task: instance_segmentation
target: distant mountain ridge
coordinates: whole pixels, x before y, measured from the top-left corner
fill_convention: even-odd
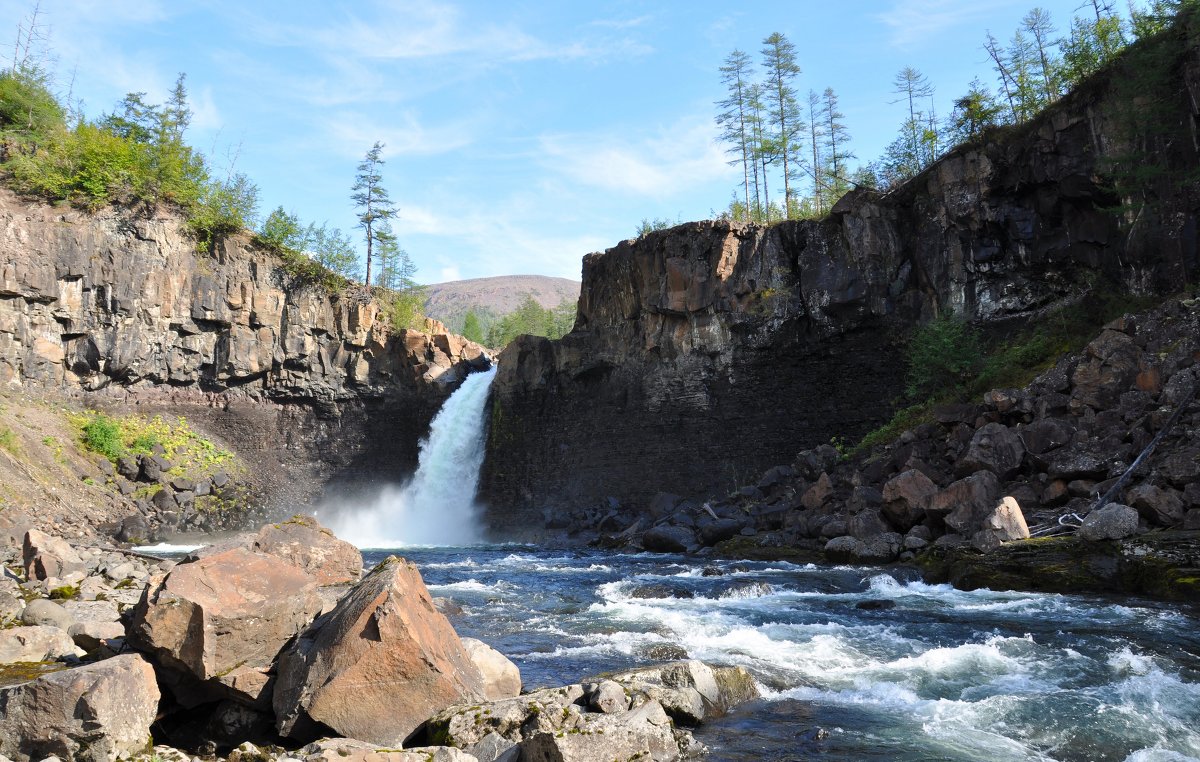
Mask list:
[[[581,282],[570,279],[537,275],[510,275],[462,280],[430,285],[426,287],[425,315],[441,321],[455,330],[461,330],[463,317],[472,309],[498,316],[513,312],[528,293],[542,306],[548,308],[556,307],[565,300],[573,301],[579,298]]]

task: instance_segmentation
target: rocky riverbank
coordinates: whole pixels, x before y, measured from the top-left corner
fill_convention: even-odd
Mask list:
[[[849,456],[829,444],[804,451],[724,499],[700,502],[661,492],[639,516],[610,505],[573,513],[563,526],[588,527],[573,538],[611,546],[631,545],[664,552],[714,552],[737,556],[868,564],[919,563],[931,579],[963,586],[1070,591],[1121,592],[1200,601],[1200,471],[1200,403],[1196,398],[1200,352],[1200,301],[1189,296],[1109,323],[1083,352],[1066,356],[1023,389],[995,389],[976,402],[935,407],[924,422],[900,434],[892,443]],[[1093,510],[1161,431],[1163,435],[1104,508]]]
[[[187,760],[219,754],[238,762],[253,760],[470,761],[651,759],[663,762],[696,756],[704,751],[687,729],[759,695],[746,670],[686,661],[600,676],[579,683],[523,693],[517,666],[481,641],[459,638],[411,564],[393,556],[363,575],[361,554],[308,517],[297,518],[199,549],[177,563],[113,548],[80,545],[34,530],[0,539],[5,568],[0,590],[0,760]]]

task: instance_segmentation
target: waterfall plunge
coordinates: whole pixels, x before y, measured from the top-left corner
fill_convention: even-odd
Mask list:
[[[362,548],[386,548],[410,545],[459,545],[477,543],[482,539],[474,498],[485,453],[485,428],[484,411],[491,382],[497,372],[493,369],[470,375],[446,401],[432,422],[428,439],[421,441],[418,470],[410,482],[402,487],[388,486],[370,505],[342,511],[331,523],[336,534]]]

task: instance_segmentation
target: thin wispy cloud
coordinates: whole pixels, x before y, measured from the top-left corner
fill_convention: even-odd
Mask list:
[[[997,9],[1014,5],[1016,0],[977,0],[967,3],[956,0],[899,0],[888,10],[873,17],[891,30],[890,43],[899,49],[910,49],[924,45],[958,27],[974,25],[992,15]]]
[[[473,143],[472,130],[466,122],[445,123],[427,127],[414,113],[401,114],[397,119],[381,124],[361,113],[350,112],[333,113],[329,126],[329,134],[331,141],[327,149],[348,156],[361,156],[376,140],[385,143],[385,157],[400,156],[427,156],[441,154],[461,149]]]
[[[731,175],[722,148],[715,143],[710,117],[704,116],[684,120],[652,136],[632,140],[627,134],[590,135],[586,134],[544,136],[541,141],[545,167],[579,184],[622,193],[631,193],[651,197],[663,197],[680,192],[698,183],[703,183]]]

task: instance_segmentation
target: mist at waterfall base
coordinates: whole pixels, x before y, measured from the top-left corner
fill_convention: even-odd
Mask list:
[[[447,400],[431,423],[429,437],[421,442],[418,469],[407,484],[386,486],[370,500],[328,501],[318,512],[319,517],[328,523],[336,535],[362,548],[390,548],[431,545],[471,545],[482,541],[480,514],[475,497],[485,451],[486,423],[484,412],[490,385],[497,370],[471,374]]]

